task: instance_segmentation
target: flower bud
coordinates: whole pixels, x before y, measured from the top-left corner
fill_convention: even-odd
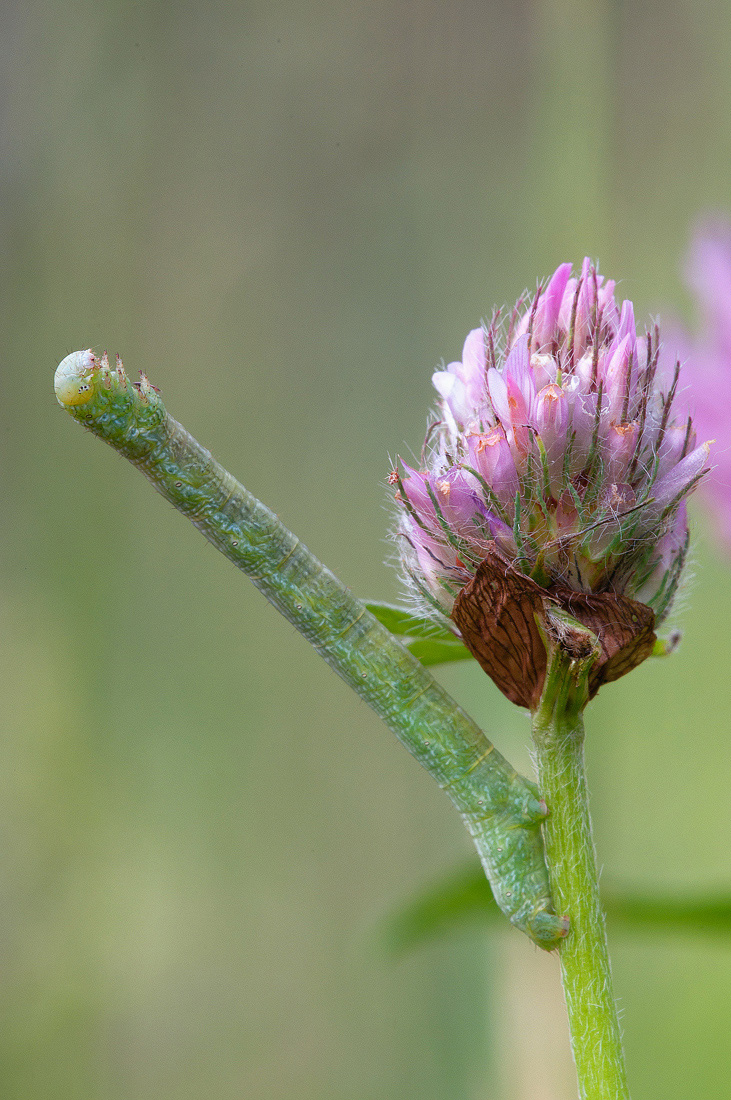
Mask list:
[[[660,346],[657,328],[638,338],[632,302],[616,303],[613,282],[604,280],[586,259],[577,278],[564,263],[527,304],[517,304],[507,335],[497,320],[467,335],[462,360],[433,375],[440,398],[437,417],[426,436],[424,470],[394,471],[404,572],[412,588],[433,613],[442,613],[510,699],[535,707],[546,668],[541,632],[547,606],[558,605],[598,635],[602,656],[592,674],[592,690],[627,671],[650,653],[654,625],[667,614],[677,587],[687,548],[686,497],[708,470],[708,444],[697,447],[691,419],[675,411],[679,366],[666,381],[658,369]]]

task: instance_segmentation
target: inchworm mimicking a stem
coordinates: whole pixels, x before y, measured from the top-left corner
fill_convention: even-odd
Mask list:
[[[232,477],[166,410],[158,394],[143,375],[139,384],[129,382],[119,359],[115,370],[88,351],[70,354],[55,372],[57,400],[81,423],[136,465],[168,501],[189,518],[207,539],[250,578],[271,603],[305,636],[338,674],[378,713],[401,741],[450,796],[474,840],[499,905],[514,924],[545,949],[554,948],[567,931],[567,920],[553,913],[540,828],[547,811],[534,785],[519,775],[431,675],[337,578],[308,551],[280,520]]]

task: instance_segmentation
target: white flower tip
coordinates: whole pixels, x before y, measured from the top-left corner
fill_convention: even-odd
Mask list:
[[[84,404],[90,400],[94,393],[94,388],[91,376],[97,365],[93,352],[88,349],[74,352],[64,358],[56,369],[54,380],[54,387],[57,399],[62,406],[67,407]]]

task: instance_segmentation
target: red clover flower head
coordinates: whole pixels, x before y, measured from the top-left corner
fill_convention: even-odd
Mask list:
[[[616,302],[614,288],[587,258],[577,278],[564,263],[535,295],[518,301],[506,330],[498,317],[467,335],[461,359],[432,376],[439,398],[437,417],[428,429],[419,471],[405,464],[388,479],[395,486],[403,572],[422,603],[449,620],[507,696],[524,705],[535,706],[545,670],[545,650],[533,622],[542,601],[556,603],[598,635],[603,655],[592,685],[592,694],[604,680],[615,679],[648,655],[654,642],[653,626],[666,616],[676,591],[689,543],[685,499],[708,469],[709,444],[697,445],[692,419],[675,411],[680,366],[662,378],[658,328],[637,336],[632,302]],[[501,671],[494,668],[502,630],[506,634]]]

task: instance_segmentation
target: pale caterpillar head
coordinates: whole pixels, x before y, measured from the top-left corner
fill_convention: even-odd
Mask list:
[[[71,353],[62,360],[56,370],[54,380],[54,387],[57,398],[60,404],[66,407],[84,404],[94,396],[94,384],[92,376],[98,365],[92,351],[88,349]]]

